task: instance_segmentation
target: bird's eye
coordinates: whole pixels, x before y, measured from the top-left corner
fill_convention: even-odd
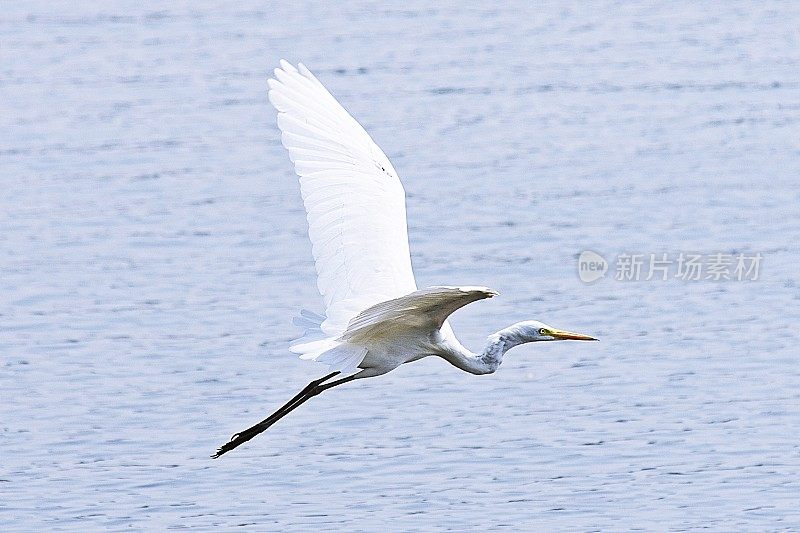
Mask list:
[[[548,335],[548,331],[544,328],[540,328],[538,331],[539,334],[543,336],[544,336]]]

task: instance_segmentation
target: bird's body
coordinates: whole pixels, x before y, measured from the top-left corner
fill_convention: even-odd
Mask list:
[[[477,300],[494,296],[496,292],[484,287],[430,287],[401,297],[376,304],[356,315],[345,330],[334,338],[327,337],[323,340],[297,344],[292,349],[306,357],[328,364],[331,369],[345,373],[355,370],[354,365],[363,371],[364,377],[382,374],[390,371],[402,364],[415,361],[427,356],[439,356],[464,369],[476,374],[489,373],[495,369],[491,364],[482,364],[481,354],[473,354],[461,345],[446,319],[448,315],[458,308]],[[307,333],[315,334],[313,327]]]
[[[302,358],[328,364],[332,373],[314,381],[267,419],[236,435],[218,450],[214,458],[253,438],[307,400],[328,388],[354,380],[384,374],[404,364],[429,356],[439,356],[456,367],[473,374],[489,374],[497,370],[506,351],[525,342],[560,340],[595,340],[587,336],[559,330],[537,321],[522,321],[489,336],[482,353],[472,353],[459,342],[446,318],[462,306],[498,293],[485,287],[458,287],[440,286],[418,290],[412,271],[407,232],[404,189],[390,161],[359,124],[302,64],[295,67],[281,60],[281,68],[275,69],[275,79],[269,79],[269,100],[277,108],[282,141],[299,176],[320,291],[326,307],[325,317],[305,310],[294,322],[307,330],[304,336],[290,348]]]

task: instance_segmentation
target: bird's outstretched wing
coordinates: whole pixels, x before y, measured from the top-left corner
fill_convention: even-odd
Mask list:
[[[269,84],[269,100],[279,112],[277,119],[283,144],[288,151],[300,180],[318,279],[318,287],[326,305],[326,319],[321,328],[328,335],[341,333],[356,314],[376,303],[406,295],[416,290],[409,253],[404,190],[395,170],[385,155],[356,120],[340,105],[310,71],[300,63],[297,68],[282,60]]]
[[[449,316],[458,309],[470,303],[497,295],[497,291],[484,287],[456,287],[438,286],[419,290],[407,295],[377,304],[363,311],[352,319],[347,329],[341,336],[341,340],[351,340],[369,336],[375,331],[383,335],[387,329],[396,328],[405,329],[414,328],[433,329],[442,327]]]

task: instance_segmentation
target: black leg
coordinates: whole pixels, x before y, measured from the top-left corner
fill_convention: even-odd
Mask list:
[[[249,428],[233,435],[230,441],[219,448],[212,458],[217,458],[223,454],[235,448],[251,439],[266,429],[281,417],[288,413],[287,409],[292,408],[295,403],[305,398],[311,389],[340,373],[334,372],[311,382],[296,395],[280,408],[268,417],[260,422]]]
[[[294,397],[271,415],[257,424],[233,436],[230,441],[219,448],[212,458],[217,458],[229,451],[250,440],[273,425],[276,422],[288,414],[309,399],[330,388],[356,379],[356,375],[352,375],[329,383],[323,383],[340,372],[334,372],[310,383]]]
[[[261,426],[268,424],[264,429],[292,410],[298,402],[302,403],[309,394],[311,390],[333,377],[339,374],[338,370],[311,382],[290,400],[266,419],[245,431],[248,431]],[[232,440],[240,434],[238,433],[232,437]]]

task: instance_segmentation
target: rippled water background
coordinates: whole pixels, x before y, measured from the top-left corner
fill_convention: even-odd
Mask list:
[[[800,223],[800,7],[792,1],[652,5],[623,3],[503,5],[477,9],[410,1],[389,9],[374,3],[279,5],[247,1],[233,3],[5,2],[0,19],[0,530],[213,529],[400,531],[659,529],[775,530],[800,528],[800,368],[798,358]],[[511,352],[497,375],[475,378],[432,358],[322,395],[262,436],[216,462],[207,457],[229,435],[266,415],[322,371],[288,354],[292,314],[302,306],[320,310],[299,192],[266,98],[266,79],[280,57],[305,61],[363,124],[392,159],[406,186],[413,260],[419,284],[480,284],[496,288],[502,296],[461,310],[452,320],[465,345],[478,349],[487,333],[526,317],[600,336],[602,343],[529,345]],[[584,285],[576,275],[576,256],[586,248],[613,258],[618,253],[763,253],[759,281],[614,281]]]

